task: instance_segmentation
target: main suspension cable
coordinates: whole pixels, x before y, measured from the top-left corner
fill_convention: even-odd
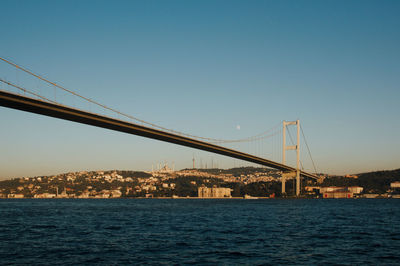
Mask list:
[[[316,174],[317,174],[317,170],[313,159],[308,145],[307,141],[305,137],[305,134],[304,134],[302,126],[300,124],[301,133],[302,131],[303,138],[305,142],[309,155],[312,162],[315,173]]]
[[[205,140],[214,143],[228,143],[245,142],[249,142],[256,141],[260,139],[264,139],[275,135],[277,133],[266,135],[266,134],[274,130],[279,124],[273,127],[268,130],[253,136],[241,139],[236,139],[228,140],[202,137],[177,131],[157,125],[135,117],[112,108],[86,97],[79,94],[56,83],[49,80],[38,74],[35,74],[33,71],[29,70],[25,67],[23,67],[4,58],[0,57],[0,59],[10,65],[32,76],[54,86],[86,101],[99,106],[105,109],[127,118],[152,127],[183,136],[198,139]],[[44,97],[37,94],[32,93],[25,89],[19,88],[24,91],[51,102],[56,103],[55,101],[52,101]],[[15,87],[14,85],[11,86]]]
[[[30,91],[22,87],[9,82],[0,78],[0,82],[2,82],[8,85],[18,89],[24,92],[25,93],[31,94],[42,99],[43,100],[50,102],[54,104],[58,104],[58,105],[60,104],[47,98],[36,93]]]

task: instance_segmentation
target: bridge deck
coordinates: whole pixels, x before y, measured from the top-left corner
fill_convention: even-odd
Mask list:
[[[0,106],[11,108],[52,117],[76,122],[94,126],[140,136],[172,143],[206,151],[231,157],[273,168],[287,172],[297,171],[295,168],[279,163],[245,153],[220,146],[190,138],[151,128],[108,117],[84,111],[61,105],[51,103],[23,96],[7,92],[0,90]],[[300,175],[314,179],[319,178],[316,175],[302,171]]]

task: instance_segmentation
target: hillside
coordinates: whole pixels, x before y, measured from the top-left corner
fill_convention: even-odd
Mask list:
[[[390,183],[397,181],[400,181],[400,169],[393,170],[377,171],[357,174],[357,178],[352,178],[340,176],[336,176],[327,178],[324,181],[321,185],[324,186],[359,186],[364,188],[364,192],[369,193],[383,193],[387,192],[390,188]]]

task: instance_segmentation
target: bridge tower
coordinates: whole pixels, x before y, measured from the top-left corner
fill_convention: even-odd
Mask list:
[[[286,150],[296,150],[296,172],[288,173],[282,173],[282,194],[286,194],[286,185],[285,187],[286,178],[296,176],[296,196],[300,196],[300,124],[299,120],[295,120],[297,121],[283,121],[283,139],[282,164],[286,164]],[[286,128],[290,125],[295,125],[297,128],[297,141],[296,145],[291,145],[293,146],[286,145]]]

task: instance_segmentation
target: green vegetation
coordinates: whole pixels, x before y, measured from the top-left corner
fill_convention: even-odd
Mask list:
[[[321,185],[324,186],[359,186],[364,188],[364,193],[375,193],[379,194],[386,193],[390,188],[390,183],[397,181],[400,181],[400,168],[395,170],[387,171],[380,171],[365,173],[357,174],[358,178],[347,178],[342,176],[338,176],[327,178],[324,181]]]
[[[243,167],[224,170],[220,169],[200,169],[194,170],[186,169],[179,172],[159,173],[154,174],[136,171],[105,171],[70,173],[53,176],[47,176],[28,178],[22,178],[0,181],[0,197],[11,197],[8,195],[22,195],[26,197],[32,197],[42,194],[62,194],[66,197],[78,197],[83,194],[87,197],[168,197],[176,196],[183,197],[198,197],[198,187],[204,186],[209,187],[224,187],[232,189],[231,197],[242,197],[246,195],[257,197],[281,196],[281,184],[278,171],[264,168]],[[364,188],[364,193],[382,194],[390,191],[390,183],[400,180],[400,169],[389,171],[380,171],[360,174],[352,177],[334,176],[325,178],[321,184],[307,180],[302,180],[301,188],[303,189],[302,195],[306,195],[304,189],[306,185],[317,186],[337,186],[342,187],[359,186]],[[287,195],[294,195],[295,189],[295,181],[291,179],[286,182]],[[307,193],[310,197],[314,195]]]

